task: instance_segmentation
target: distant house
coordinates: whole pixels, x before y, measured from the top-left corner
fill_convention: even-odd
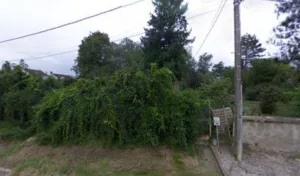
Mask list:
[[[47,78],[49,76],[47,74],[40,70],[37,70],[26,68],[22,70],[24,71],[24,72],[29,75],[33,75],[40,76],[44,78]]]
[[[58,74],[51,72],[50,71],[50,75],[59,80],[69,79],[73,78],[72,77],[68,75]]]
[[[49,75],[44,72],[40,70],[31,69],[27,68],[24,68],[23,71],[25,73],[28,75],[32,75],[39,76],[45,79],[49,77],[50,76],[54,77],[55,79],[60,80],[71,79],[72,77],[68,75],[58,74],[51,72],[50,71],[50,75]]]

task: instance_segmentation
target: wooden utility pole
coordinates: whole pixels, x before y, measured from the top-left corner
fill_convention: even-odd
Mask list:
[[[243,143],[243,129],[242,124],[243,126],[242,113],[242,89],[241,68],[241,40],[240,9],[240,4],[243,0],[234,0],[234,26],[235,46],[235,105],[236,121],[235,119],[236,125],[236,141],[237,157],[238,161],[242,161]]]

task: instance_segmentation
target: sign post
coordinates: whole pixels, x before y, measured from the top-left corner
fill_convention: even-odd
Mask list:
[[[216,130],[217,144],[218,148],[219,146],[219,138],[218,129],[220,125],[220,118],[218,117],[213,117],[214,125],[216,126]]]

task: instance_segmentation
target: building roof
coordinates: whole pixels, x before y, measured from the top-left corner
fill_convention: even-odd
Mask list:
[[[40,70],[37,70],[25,68],[24,71],[28,73],[28,74],[42,76],[49,76],[47,74]]]
[[[58,78],[59,79],[63,79],[61,78],[65,79],[72,78],[71,76],[67,75],[60,74],[52,73],[51,71],[51,75],[52,75]]]

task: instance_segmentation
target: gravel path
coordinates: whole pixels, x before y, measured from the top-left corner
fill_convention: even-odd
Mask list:
[[[10,176],[10,171],[6,169],[2,168],[0,168],[0,176]]]
[[[223,171],[226,176],[300,176],[300,159],[297,159],[293,153],[276,153],[272,152],[252,151],[245,151],[242,162],[238,163],[233,156],[232,152],[228,146],[222,146],[219,148],[212,148],[218,160]]]

